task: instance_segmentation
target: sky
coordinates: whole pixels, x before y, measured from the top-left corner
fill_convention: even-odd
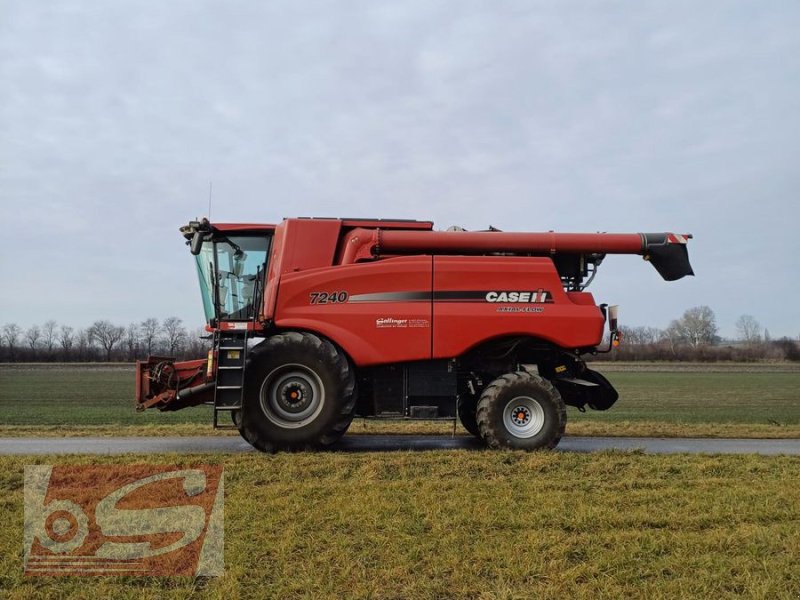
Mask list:
[[[798,272],[800,201],[800,3],[789,1],[572,2],[424,0],[342,2],[0,0],[0,213],[5,237],[0,259],[0,324],[14,322],[24,327],[50,319],[80,327],[102,318],[123,325],[150,317],[179,316],[190,328],[204,324],[193,261],[177,228],[208,211],[209,183],[213,182],[211,221],[272,223],[291,216],[397,217],[434,220],[437,227],[498,228],[512,231],[673,232],[694,234],[688,250],[697,276],[668,283],[637,256],[608,256],[591,288],[597,301],[620,305],[621,324],[665,327],[691,306],[708,305],[715,311],[721,335],[735,337],[737,317],[750,313],[775,337],[800,335]]]

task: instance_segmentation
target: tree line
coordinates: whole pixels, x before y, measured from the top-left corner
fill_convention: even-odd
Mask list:
[[[152,317],[123,327],[106,320],[99,320],[85,328],[75,328],[52,320],[24,329],[11,322],[0,327],[0,362],[35,362],[58,361],[69,362],[132,361],[152,355],[162,355],[182,359],[203,357],[211,345],[204,327],[189,331],[178,317],[170,317],[160,321]],[[707,361],[730,360],[736,361],[779,360],[800,361],[800,345],[796,339],[784,338],[773,340],[753,315],[742,315],[736,322],[737,337],[731,341],[719,337],[715,314],[709,306],[699,306],[688,309],[665,329],[645,326],[621,327],[622,343],[612,354],[597,357],[614,360],[696,360]]]
[[[737,334],[735,339],[723,339],[718,334],[718,328],[713,310],[706,305],[687,309],[680,318],[673,320],[666,329],[643,326],[621,327],[621,343],[618,349],[607,358],[614,360],[671,360],[734,361],[783,360],[800,361],[800,339],[782,338],[773,340],[767,329],[763,328],[754,316],[746,314],[739,316],[735,325]]]
[[[209,334],[202,327],[189,331],[178,317],[169,317],[160,321],[152,317],[126,326],[117,325],[107,320],[98,320],[84,328],[76,328],[50,319],[41,325],[33,325],[25,329],[14,323],[4,324],[0,329],[0,362],[56,362],[134,361],[145,358],[149,355],[163,355],[181,359],[202,357],[210,346]]]

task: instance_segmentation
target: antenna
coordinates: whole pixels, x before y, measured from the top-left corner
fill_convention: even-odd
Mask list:
[[[212,199],[213,183],[211,180],[209,183],[208,210],[208,215],[207,217],[210,222],[211,219],[211,211]]]

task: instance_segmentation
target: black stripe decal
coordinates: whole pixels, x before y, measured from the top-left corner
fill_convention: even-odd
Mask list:
[[[485,302],[488,291],[440,291],[438,292],[434,292],[433,297],[434,301],[471,302]]]
[[[432,300],[439,302],[487,302],[486,297],[492,290],[487,290],[483,291],[443,291],[431,293],[429,292],[393,292],[358,294],[349,296],[349,302],[428,302]],[[546,295],[546,300],[542,303],[553,303],[552,295],[545,291]],[[502,293],[502,291],[493,290],[497,293]]]
[[[431,301],[431,292],[387,292],[385,293],[374,293],[351,295],[348,302],[402,302]]]

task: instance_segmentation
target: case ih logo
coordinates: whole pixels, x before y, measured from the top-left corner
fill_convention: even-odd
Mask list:
[[[531,303],[535,304],[544,303],[553,303],[552,294],[546,290],[540,289],[535,291],[491,291],[486,294],[485,301],[492,303]]]
[[[223,574],[223,475],[221,466],[180,467],[107,465],[103,466],[26,466],[24,482],[24,562],[26,575],[148,575],[215,576]]]

